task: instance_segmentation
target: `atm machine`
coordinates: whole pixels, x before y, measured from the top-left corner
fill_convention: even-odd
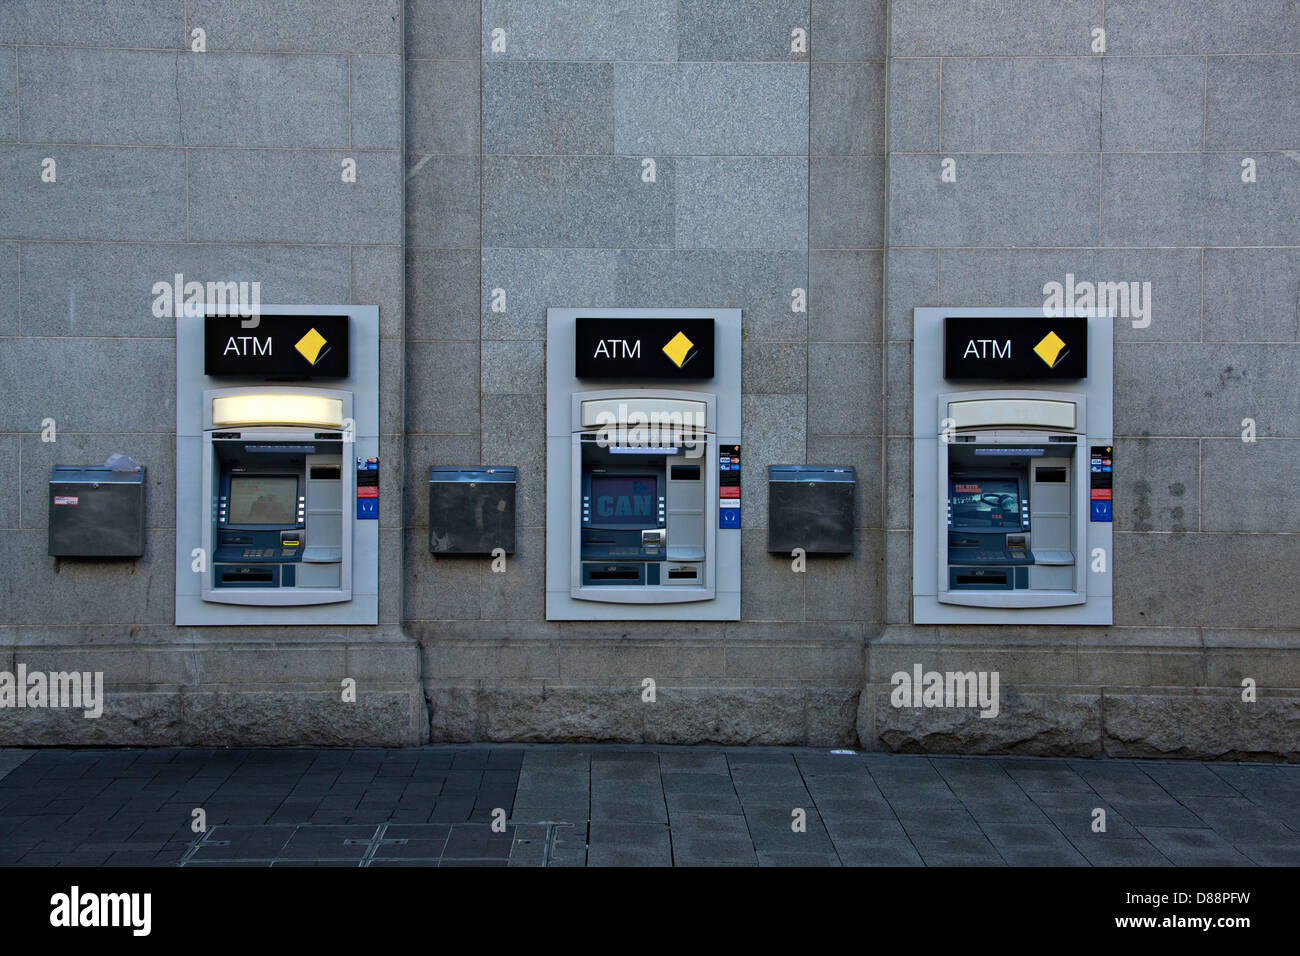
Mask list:
[[[741,460],[740,409],[740,310],[552,309],[548,311],[547,620],[739,620],[740,609]]]
[[[177,318],[177,501],[176,624],[184,625],[376,624],[378,613],[378,309],[372,306],[263,306],[255,319],[213,310]]]
[[[1079,553],[1087,543],[1088,501],[1079,495],[1088,485],[1078,478],[1087,472],[1079,456],[1087,448],[1075,426],[1086,420],[1086,399],[1058,393],[976,393],[948,393],[939,398],[949,420],[949,434],[940,437],[938,467],[946,504],[940,558],[946,556],[946,580],[938,581],[942,602],[979,607],[1043,607],[1085,603],[1087,559]]]
[[[1114,463],[1111,417],[1111,321],[1107,315],[1045,317],[1039,309],[916,309],[913,528],[914,623],[1111,623],[1112,482]]]
[[[571,594],[578,599],[623,603],[679,603],[712,599],[716,593],[716,529],[706,508],[706,499],[718,497],[719,469],[716,434],[708,432],[706,423],[716,417],[716,396],[659,389],[574,396],[572,454],[581,496],[574,544],[581,577]],[[662,428],[648,426],[651,420],[664,423]]]
[[[348,602],[351,598],[353,537],[350,522],[344,524],[345,509],[355,495],[355,470],[346,468],[343,423],[352,418],[352,394],[343,390],[301,389],[291,395],[268,395],[264,389],[237,388],[204,391],[203,478],[202,500],[214,503],[210,519],[202,524],[202,546],[211,557],[211,572],[203,575],[200,589],[203,601],[230,604],[306,605]],[[264,424],[268,418],[282,420],[288,424]]]

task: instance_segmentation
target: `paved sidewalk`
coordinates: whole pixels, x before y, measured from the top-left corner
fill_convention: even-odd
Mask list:
[[[485,745],[384,750],[298,749],[0,750],[0,865],[486,866],[735,865],[1300,865],[1300,765],[837,754],[813,749]],[[207,828],[194,832],[194,810],[202,810]]]

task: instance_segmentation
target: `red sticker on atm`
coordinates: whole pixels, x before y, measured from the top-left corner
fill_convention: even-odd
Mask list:
[[[1091,501],[1103,500],[1108,501],[1112,500],[1113,489],[1095,488],[1091,490]]]
[[[378,498],[378,487],[373,485],[369,486],[357,486],[357,498]]]
[[[733,486],[721,486],[719,490],[721,498],[740,498],[740,487],[732,485]]]

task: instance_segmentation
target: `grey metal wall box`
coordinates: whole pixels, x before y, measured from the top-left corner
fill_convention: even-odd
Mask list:
[[[517,470],[514,466],[463,468],[434,466],[429,469],[429,551],[440,555],[455,554],[477,555],[491,554],[498,548],[511,555],[515,550],[515,529]]]
[[[114,471],[105,466],[54,466],[51,471],[48,486],[48,555],[60,557],[139,557],[143,555],[145,535],[144,467],[128,472]]]
[[[788,554],[798,547],[806,553],[851,554],[855,548],[855,505],[856,475],[853,466],[771,465],[768,470],[769,531],[768,551]]]

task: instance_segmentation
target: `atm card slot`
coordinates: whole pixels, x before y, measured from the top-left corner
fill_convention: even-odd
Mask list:
[[[690,580],[694,581],[699,579],[699,569],[696,567],[669,567],[667,570],[667,578],[670,580]]]

